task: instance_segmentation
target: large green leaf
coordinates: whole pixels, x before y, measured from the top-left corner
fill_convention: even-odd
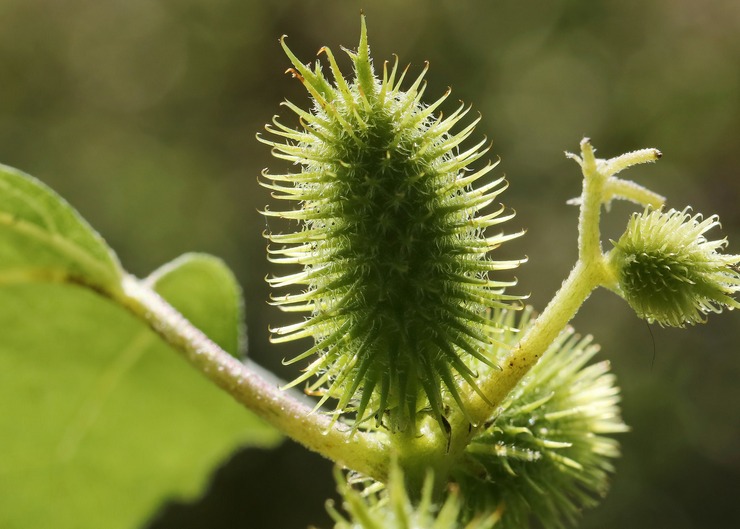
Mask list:
[[[193,497],[202,491],[212,468],[240,446],[274,444],[279,436],[195,371],[143,323],[113,301],[123,272],[104,243],[68,205],[43,186],[18,172],[2,168],[0,172],[0,527],[4,529],[102,527],[109,529],[137,528],[154,514],[164,499]],[[160,293],[186,311],[193,324],[235,344],[240,331],[237,316],[241,300],[232,277],[211,260],[201,256],[185,259],[154,276],[173,280],[161,283]],[[229,325],[214,328],[211,316],[227,314]],[[219,304],[229,298],[231,309]],[[200,280],[213,288],[199,288]]]

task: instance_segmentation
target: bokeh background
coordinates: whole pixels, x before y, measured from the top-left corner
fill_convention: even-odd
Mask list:
[[[246,294],[250,356],[287,378],[291,376],[278,362],[294,350],[269,345],[267,327],[282,318],[267,303],[264,221],[257,212],[270,198],[256,182],[262,168],[285,169],[254,136],[275,113],[288,114],[279,104],[285,98],[303,105],[308,100],[300,84],[283,73],[289,65],[277,42],[283,33],[298,56],[310,62],[321,45],[356,47],[361,7],[367,13],[371,46],[378,65],[395,53],[417,73],[429,59],[429,101],[453,87],[446,113],[462,100],[484,115],[478,133],[489,138],[511,185],[502,199],[518,212],[509,229],[527,228],[527,236],[502,250],[501,257],[529,256],[530,262],[517,272],[520,293],[531,292],[531,303],[542,309],[576,259],[576,209],[564,202],[580,192],[579,168],[562,156],[588,134],[604,157],[643,147],[659,147],[665,156],[658,164],[632,169],[630,177],[668,195],[670,206],[720,214],[731,252],[740,253],[740,3],[736,0],[571,0],[407,1],[291,0],[0,0],[0,161],[38,176],[67,198],[104,235],[129,270],[141,277],[185,251],[196,250],[220,255],[235,270]],[[740,313],[728,313],[691,330],[649,328],[612,294],[597,291],[574,321],[579,331],[596,335],[620,380],[624,398],[624,417],[634,430],[622,437],[624,452],[609,495],[598,509],[584,513],[582,528],[718,529],[736,527],[740,516]],[[151,519],[150,529],[204,527],[301,528],[311,524],[330,527],[322,502],[333,490],[329,463],[288,442],[275,452],[242,451],[215,474],[210,492],[197,503],[170,502]],[[605,220],[606,237],[618,238],[633,207],[617,203]]]

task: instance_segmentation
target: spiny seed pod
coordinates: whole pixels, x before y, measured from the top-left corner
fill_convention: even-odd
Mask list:
[[[331,500],[327,504],[327,509],[336,523],[333,529],[408,529],[412,528],[435,529],[492,529],[498,526],[502,511],[496,510],[477,516],[465,523],[459,522],[462,505],[458,488],[452,485],[447,492],[447,497],[440,506],[433,500],[433,475],[428,473],[421,492],[421,500],[417,503],[412,503],[407,495],[401,470],[395,465],[391,470],[388,486],[378,493],[369,490],[359,491],[352,488],[338,469],[335,473],[339,492],[343,499],[343,505],[350,518],[346,518],[335,509]]]
[[[517,529],[530,526],[531,518],[536,517],[544,529],[559,529],[573,523],[578,517],[582,508],[594,506],[606,493],[609,473],[613,471],[611,460],[619,455],[619,443],[608,435],[628,430],[620,418],[619,401],[619,388],[615,386],[615,376],[609,372],[609,361],[588,364],[599,348],[591,342],[591,337],[580,337],[569,327],[553,343],[540,361],[505,399],[496,416],[471,442],[466,449],[467,463],[457,476],[468,512],[475,514],[503,506],[503,515],[497,528]],[[521,328],[524,333],[531,323],[532,309],[528,307],[518,320],[511,311],[497,311],[492,317],[504,328]],[[522,334],[507,331],[500,339],[514,345]],[[498,352],[502,362],[509,350],[502,346]]]
[[[515,268],[521,261],[491,261],[488,252],[522,233],[486,236],[483,231],[512,217],[502,209],[479,215],[507,186],[502,177],[473,190],[472,185],[493,169],[492,163],[473,173],[468,167],[485,154],[484,141],[464,150],[459,147],[472,133],[477,119],[455,133],[450,132],[469,111],[462,106],[445,118],[434,113],[448,94],[429,106],[421,104],[424,71],[405,91],[401,89],[406,72],[398,73],[398,64],[384,64],[382,80],[375,75],[369,53],[364,17],[358,52],[348,52],[354,67],[354,81],[344,79],[330,49],[322,48],[334,78],[333,86],[324,75],[319,63],[312,69],[299,61],[282,40],[282,45],[293,65],[292,72],[309,92],[315,105],[309,113],[288,102],[284,104],[298,115],[302,128],[296,131],[274,120],[266,129],[279,139],[262,141],[272,146],[274,155],[302,167],[298,173],[264,175],[276,199],[298,202],[300,209],[263,214],[300,222],[294,233],[271,233],[266,236],[275,245],[267,250],[273,262],[304,266],[303,272],[267,279],[274,288],[299,287],[301,291],[273,297],[274,303],[287,312],[310,312],[309,319],[273,330],[275,343],[313,336],[316,344],[291,362],[319,355],[293,385],[317,377],[307,390],[323,393],[323,398],[337,398],[337,412],[356,411],[356,425],[373,416],[395,431],[406,430],[426,407],[441,421],[444,394],[463,407],[456,380],[461,377],[476,391],[476,373],[466,365],[466,357],[492,364],[488,354],[493,342],[490,322],[483,316],[488,307],[502,307],[519,298],[503,293],[516,282],[489,279],[489,272]]]
[[[671,210],[667,212],[649,209],[641,214],[633,214],[626,230],[611,253],[611,261],[618,272],[619,286],[623,296],[641,318],[667,326],[679,327],[704,321],[707,313],[740,307],[732,296],[740,290],[740,277],[737,266],[740,261],[740,255],[724,255],[717,251],[726,246],[726,239],[708,241],[703,234],[719,224],[717,215],[703,220],[700,214],[692,216],[688,211]]]

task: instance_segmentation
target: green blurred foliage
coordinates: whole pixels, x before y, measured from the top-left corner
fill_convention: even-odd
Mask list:
[[[656,165],[633,169],[630,177],[669,196],[669,206],[720,214],[732,253],[740,253],[740,148],[740,4],[735,0],[620,0],[476,1],[440,0],[380,1],[314,0],[259,1],[255,0],[0,0],[0,160],[39,177],[65,197],[107,238],[126,268],[142,276],[177,255],[194,250],[217,254],[233,267],[246,292],[250,356],[282,373],[279,360],[295,351],[267,344],[267,324],[278,324],[281,317],[266,305],[264,221],[257,212],[270,198],[256,183],[262,167],[283,168],[254,137],[286,98],[304,105],[304,89],[282,72],[289,66],[276,41],[284,33],[298,56],[312,61],[320,46],[356,46],[361,6],[368,16],[370,43],[378,67],[395,53],[417,73],[429,59],[429,101],[453,86],[447,114],[459,98],[484,115],[479,131],[493,141],[492,156],[499,155],[511,186],[502,199],[519,213],[509,229],[527,227],[527,236],[503,248],[501,258],[528,255],[531,261],[518,271],[521,292],[531,292],[533,305],[542,308],[575,260],[576,209],[564,203],[580,192],[578,167],[562,156],[588,134],[604,157],[647,146],[661,148],[665,157]],[[740,327],[737,313],[711,318],[707,325],[682,331],[645,327],[616,296],[599,291],[576,319],[578,331],[596,334],[624,389],[624,413],[634,431],[621,437],[625,448],[610,494],[600,508],[585,514],[583,528],[730,528],[740,516],[740,385]],[[617,239],[632,208],[618,203],[605,219],[606,236]],[[262,509],[286,509],[279,482],[297,477],[278,476],[274,491],[278,507],[262,502]],[[288,527],[302,527],[319,519],[299,512]],[[308,486],[331,475],[306,476],[307,466],[300,474]],[[153,526],[166,528],[166,514]]]

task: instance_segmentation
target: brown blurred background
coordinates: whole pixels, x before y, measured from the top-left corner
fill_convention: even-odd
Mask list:
[[[298,56],[309,62],[321,45],[356,47],[361,7],[367,13],[371,47],[378,65],[395,53],[417,73],[429,59],[429,102],[453,86],[446,113],[461,99],[484,116],[478,132],[489,138],[511,185],[502,199],[519,213],[508,229],[528,228],[527,236],[501,251],[509,257],[528,255],[531,261],[517,272],[521,292],[532,292],[531,303],[541,309],[566,275],[576,256],[576,209],[564,203],[580,191],[579,168],[562,155],[588,134],[603,157],[651,145],[664,151],[660,163],[631,170],[630,177],[669,197],[669,205],[721,216],[731,252],[740,253],[740,3],[735,0],[631,0],[465,1],[229,0],[0,0],[0,161],[36,175],[61,193],[108,239],[129,271],[141,276],[187,250],[207,251],[222,257],[234,268],[246,292],[250,356],[288,378],[278,361],[295,350],[267,344],[267,326],[281,318],[267,303],[264,221],[257,212],[270,198],[256,183],[261,168],[285,169],[254,136],[275,113],[288,114],[278,103],[286,98],[305,106],[307,98],[301,86],[282,73],[289,65],[277,42],[283,33]],[[624,393],[624,416],[634,431],[621,437],[625,448],[611,492],[600,508],[586,513],[581,528],[719,529],[737,527],[740,507],[740,313],[712,317],[707,325],[685,330],[648,329],[616,296],[598,291],[574,322],[581,333],[594,333],[617,374]],[[170,504],[152,520],[151,529],[195,527],[301,528],[313,523],[329,527],[322,500],[333,490],[329,464],[288,443],[272,454],[243,452],[215,476],[212,491],[198,504]],[[633,207],[617,203],[605,220],[606,237],[618,238]]]

